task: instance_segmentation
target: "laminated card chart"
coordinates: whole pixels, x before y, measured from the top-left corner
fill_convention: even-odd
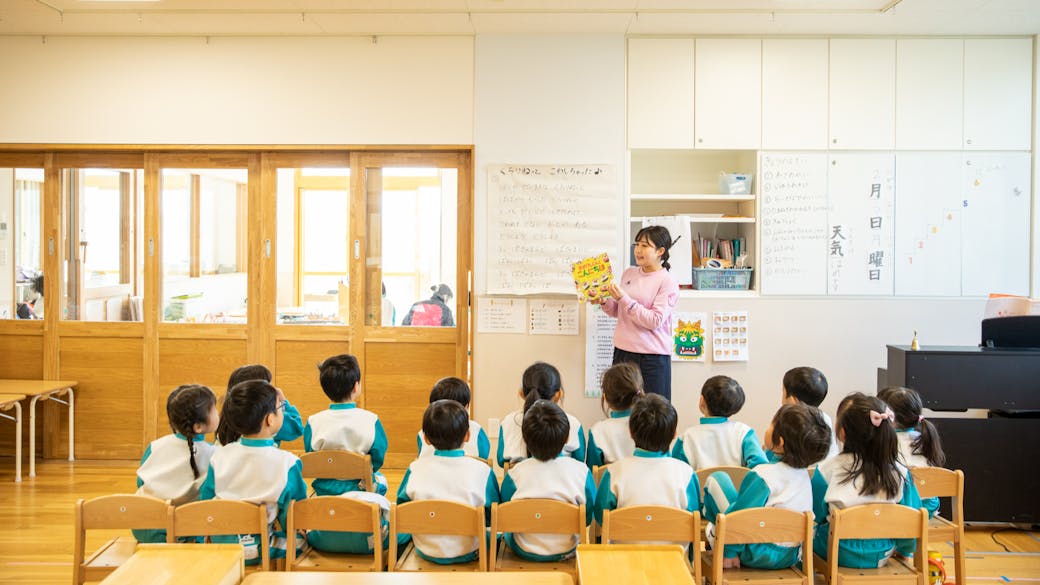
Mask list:
[[[712,332],[713,358],[715,362],[728,361],[749,361],[749,338],[750,320],[748,311],[713,312]]]
[[[484,297],[478,297],[477,310],[477,333],[526,333],[527,303],[526,299],[511,299]]]
[[[826,255],[828,231],[827,155],[822,153],[768,153],[762,155],[762,269],[762,294],[825,294],[827,290],[826,264],[822,261]]]
[[[529,333],[533,335],[578,335],[579,315],[579,303],[575,301],[529,301]]]

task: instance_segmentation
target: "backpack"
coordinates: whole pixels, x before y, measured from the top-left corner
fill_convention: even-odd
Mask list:
[[[423,301],[414,304],[410,310],[406,323],[415,326],[421,326],[438,327],[442,326],[443,314],[442,308],[439,304],[427,301]]]

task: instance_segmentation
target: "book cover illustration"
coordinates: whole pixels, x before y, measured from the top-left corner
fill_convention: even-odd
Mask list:
[[[609,257],[605,252],[576,262],[571,265],[572,274],[579,297],[581,301],[604,299],[609,297],[609,286],[613,279]]]

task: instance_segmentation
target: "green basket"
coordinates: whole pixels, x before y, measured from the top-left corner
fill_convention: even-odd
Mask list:
[[[698,290],[749,290],[751,281],[752,269],[748,268],[727,269],[693,268],[693,287]]]

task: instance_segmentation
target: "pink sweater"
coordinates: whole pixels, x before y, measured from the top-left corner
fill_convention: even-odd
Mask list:
[[[677,280],[665,269],[646,273],[639,267],[629,267],[623,273],[618,285],[625,294],[620,300],[609,299],[602,306],[605,313],[618,319],[614,337],[614,346],[619,349],[640,354],[670,355],[672,351],[671,314],[678,302],[679,292]]]

